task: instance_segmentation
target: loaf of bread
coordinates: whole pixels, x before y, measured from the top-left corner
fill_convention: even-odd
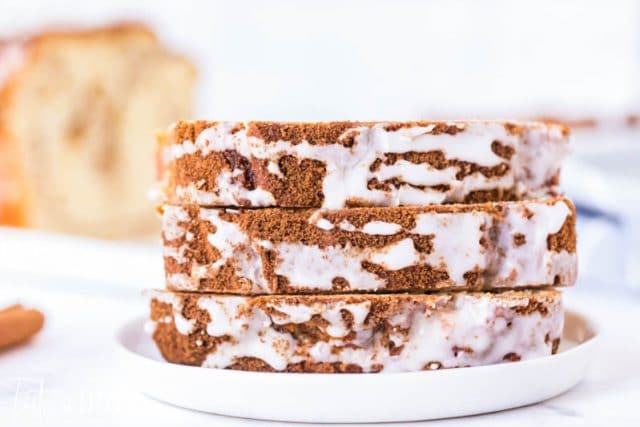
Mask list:
[[[154,135],[157,129],[190,114],[196,70],[188,61],[167,51],[149,29],[135,23],[110,27],[75,31],[46,32],[32,37],[7,41],[0,44],[0,223],[59,231],[110,237],[128,236],[150,232],[157,227],[147,195],[156,175],[156,163]]]

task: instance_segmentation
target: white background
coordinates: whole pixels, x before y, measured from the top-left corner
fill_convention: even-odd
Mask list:
[[[252,1],[138,0],[88,1],[4,0],[0,2],[0,36],[47,26],[99,24],[123,19],[148,21],[168,44],[190,56],[202,70],[197,112],[199,116],[234,119],[394,119],[450,117],[511,116],[533,112],[572,114],[629,110],[638,99],[640,67],[640,3],[630,0],[607,1],[553,0],[521,1],[491,0],[379,1],[295,0]]]

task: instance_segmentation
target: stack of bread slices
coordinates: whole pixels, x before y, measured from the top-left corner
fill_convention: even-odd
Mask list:
[[[397,372],[484,365],[547,356],[556,352],[561,338],[564,314],[558,287],[573,285],[577,276],[575,209],[569,200],[558,194],[559,167],[569,148],[569,130],[558,125],[501,121],[435,122],[339,122],[319,123],[182,121],[158,138],[163,164],[161,212],[167,289],[150,292],[151,331],[158,347],[167,361],[204,367],[264,371],[313,372]]]

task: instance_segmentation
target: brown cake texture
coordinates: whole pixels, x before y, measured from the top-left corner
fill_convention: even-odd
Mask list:
[[[399,206],[453,203],[478,203],[490,201],[516,200],[536,196],[556,195],[561,163],[568,151],[569,135],[567,128],[561,125],[502,121],[339,122],[313,123],[180,121],[158,137],[162,166],[162,190],[168,203],[193,203],[205,206],[265,207],[269,206],[341,208],[355,206]]]
[[[433,205],[420,207],[354,208],[331,210],[267,208],[259,209],[206,208],[193,205],[165,205],[162,209],[165,269],[168,289],[243,294],[269,294],[422,291],[449,289],[470,290],[572,285],[575,281],[577,265],[576,253],[575,209],[567,198],[462,205]]]
[[[553,290],[487,292],[486,293],[387,294],[383,295],[360,294],[292,296],[279,295],[253,297],[162,291],[150,292],[151,320],[149,325],[153,338],[164,358],[170,362],[204,367],[258,371],[312,372],[321,373],[400,372],[483,365],[523,360],[552,354],[557,351],[563,326],[561,294]]]

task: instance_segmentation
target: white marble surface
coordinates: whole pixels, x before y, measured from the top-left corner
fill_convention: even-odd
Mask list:
[[[145,311],[142,298],[129,295],[112,296],[100,295],[87,283],[86,289],[69,288],[61,283],[7,283],[2,287],[5,300],[16,296],[26,303],[42,308],[47,313],[47,323],[42,333],[28,345],[0,354],[0,426],[85,426],[140,425],[152,423],[157,426],[171,425],[210,426],[259,425],[271,423],[217,416],[188,411],[161,403],[141,395],[128,381],[126,374],[118,365],[113,337],[115,331],[122,321]],[[610,295],[589,293],[575,289],[566,293],[567,306],[592,314],[602,333],[599,352],[585,380],[568,393],[537,405],[486,415],[433,422],[429,425],[516,425],[592,426],[601,425],[640,426],[640,416],[636,406],[640,399],[640,336],[636,331],[640,321],[640,300],[628,295]],[[413,390],[402,390],[406,393],[420,392]]]

